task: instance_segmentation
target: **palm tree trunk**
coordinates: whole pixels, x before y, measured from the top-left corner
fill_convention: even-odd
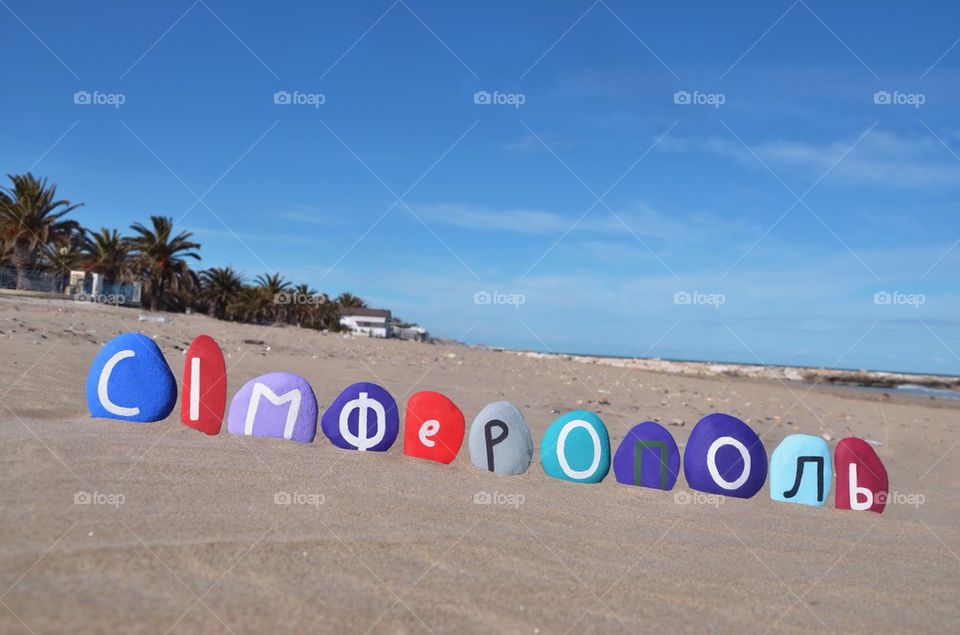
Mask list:
[[[13,260],[17,274],[16,290],[22,290],[29,289],[29,273],[31,261],[29,246],[15,243],[13,251]]]

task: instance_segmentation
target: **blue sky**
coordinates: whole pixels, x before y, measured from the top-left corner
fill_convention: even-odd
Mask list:
[[[8,61],[0,165],[7,174],[29,170],[55,180],[63,196],[86,204],[76,215],[87,226],[125,227],[154,213],[169,215],[203,243],[203,266],[233,265],[249,276],[271,270],[330,293],[350,290],[440,335],[472,342],[549,351],[960,373],[957,271],[960,264],[960,124],[958,120],[960,9],[954,3],[702,2],[391,2],[259,3],[212,0],[155,3],[2,1],[0,50]]]

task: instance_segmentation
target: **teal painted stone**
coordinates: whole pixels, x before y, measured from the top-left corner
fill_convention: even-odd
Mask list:
[[[786,437],[773,452],[770,463],[770,495],[774,501],[803,504],[818,507],[824,506],[832,484],[832,463],[830,449],[825,440],[820,437],[806,434],[793,434]]]
[[[593,412],[579,410],[569,412],[556,419],[545,432],[541,445],[541,463],[546,474],[554,478],[575,482],[594,483],[602,481],[609,471],[611,458],[609,435],[606,427],[600,418]]]

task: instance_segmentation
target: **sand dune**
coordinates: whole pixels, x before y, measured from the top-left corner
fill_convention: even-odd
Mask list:
[[[688,632],[744,630],[755,632],[955,632],[960,618],[958,408],[941,400],[860,398],[794,382],[690,376],[453,346],[353,339],[290,328],[254,327],[174,314],[168,323],[140,323],[137,311],[0,296],[0,360],[5,378],[0,407],[2,473],[0,537],[0,633],[44,633],[449,632]],[[99,346],[118,333],[133,329],[154,336],[179,378],[183,351],[197,333],[215,336],[228,356],[230,394],[253,376],[278,369],[299,373],[310,381],[323,408],[350,382],[369,379],[387,387],[401,403],[415,390],[437,389],[456,401],[470,420],[486,402],[507,398],[521,407],[537,441],[558,413],[580,406],[601,414],[616,445],[632,424],[652,418],[665,423],[683,445],[693,424],[706,413],[723,410],[744,419],[761,435],[768,452],[793,431],[873,439],[900,499],[880,515],[827,509],[773,503],[765,490],[754,499],[677,505],[674,494],[621,486],[611,476],[596,486],[549,480],[536,463],[521,477],[497,477],[472,467],[464,450],[450,467],[404,457],[398,447],[381,456],[338,451],[321,436],[311,445],[223,434],[212,438],[180,425],[176,417],[144,425],[88,419],[83,396],[84,375]],[[475,504],[479,492],[498,493],[501,504]],[[275,505],[278,492],[296,496],[300,504]],[[96,497],[96,504],[74,504],[82,491]]]

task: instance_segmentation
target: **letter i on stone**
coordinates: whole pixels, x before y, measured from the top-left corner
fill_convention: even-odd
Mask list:
[[[786,437],[774,451],[770,461],[770,497],[776,501],[822,507],[825,503],[832,485],[832,465],[829,447],[824,439],[818,436],[803,434],[793,434]]]
[[[848,437],[838,442],[834,455],[837,484],[835,503],[836,509],[848,509],[856,511],[872,511],[880,514],[884,511],[889,489],[887,472],[881,460],[869,443],[860,438]]]
[[[194,339],[186,352],[184,366],[181,408],[181,422],[187,426],[201,431],[209,435],[216,435],[220,431],[226,405],[227,387],[227,379],[225,361],[220,348],[211,336],[201,335]]]
[[[321,419],[321,428],[333,445],[347,450],[383,452],[388,450],[394,443],[399,433],[399,415],[395,401],[388,391],[376,384],[368,382],[358,382],[344,389],[324,413]]]
[[[110,340],[99,352],[94,360],[88,375],[86,385],[86,399],[91,416],[97,418],[108,418],[139,422],[152,422],[164,419],[170,414],[176,404],[177,394],[176,382],[160,349],[152,339],[140,333],[124,333]]]
[[[533,453],[533,445],[530,431],[522,414],[512,403],[505,401],[490,403],[478,413],[471,426],[468,438],[468,446],[471,462],[477,467],[497,474],[514,475],[522,474],[528,469]]]

